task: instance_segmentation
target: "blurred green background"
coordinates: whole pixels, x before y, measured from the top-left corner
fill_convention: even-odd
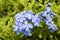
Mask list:
[[[60,0],[0,0],[0,40],[60,40],[60,15],[59,17],[60,13]],[[45,5],[49,2],[51,2],[52,5],[51,6],[52,11],[56,13],[58,16],[55,16],[53,19],[54,23],[57,25],[58,29],[59,30],[53,33],[49,32],[48,28],[45,24],[45,23],[42,22],[40,26],[40,27],[37,28],[37,27],[33,29],[31,33],[32,33],[32,36],[31,37],[27,37],[23,34],[18,35],[13,31],[14,29],[13,30],[14,19],[13,18],[15,14],[20,12],[24,10],[31,10],[36,13],[38,13],[43,11],[47,8],[46,7]]]

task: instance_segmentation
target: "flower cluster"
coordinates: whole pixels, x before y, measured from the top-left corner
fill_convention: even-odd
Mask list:
[[[49,27],[47,28],[50,29],[50,32],[54,32],[54,31],[58,30],[58,29],[52,20],[52,19],[55,14],[56,13],[51,12],[51,10],[49,6],[52,4],[49,3],[45,6],[47,6],[46,10],[38,14],[33,14],[35,13],[31,11],[33,10],[25,11],[21,12],[17,14],[14,16],[15,20],[15,25],[12,27],[14,27],[14,31],[18,34],[23,33],[27,36],[31,36],[32,35],[31,32],[32,29],[37,26],[40,26],[40,23],[42,19],[47,23],[45,24]]]
[[[54,31],[58,30],[58,29],[52,20],[52,19],[55,14],[52,12],[51,11],[50,7],[48,7],[52,4],[49,3],[45,6],[47,6],[46,10],[41,13],[43,17],[44,16],[45,17],[44,20],[46,23],[47,26],[48,24],[48,29],[50,29],[50,32],[54,32]]]
[[[14,16],[15,18],[15,27],[14,25],[15,30],[14,30],[17,34],[22,33],[23,33],[27,36],[31,36],[31,32],[30,34],[31,30],[35,27],[33,26],[39,26],[40,25],[40,21],[42,17],[40,16],[38,15],[40,14],[36,14],[36,15],[30,10],[28,11],[24,11],[19,13]]]

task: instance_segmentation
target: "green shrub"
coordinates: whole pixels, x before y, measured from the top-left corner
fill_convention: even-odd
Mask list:
[[[36,0],[38,1],[34,0],[0,0],[0,40],[60,40],[60,16],[55,16],[54,19],[53,19],[59,30],[53,33],[50,33],[48,29],[44,23],[41,23],[40,27],[39,28],[35,27],[37,28],[33,29],[31,33],[34,34],[30,37],[23,36],[25,35],[23,34],[18,35],[13,31],[14,29],[13,30],[14,19],[13,18],[15,14],[24,10],[31,10],[36,13],[38,13],[44,11],[46,7],[45,5],[49,2],[51,2],[52,5],[51,6],[52,11],[59,15],[60,15],[60,0]]]

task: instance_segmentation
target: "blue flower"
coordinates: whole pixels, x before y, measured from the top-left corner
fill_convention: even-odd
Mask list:
[[[33,35],[29,32],[25,31],[24,34],[27,36],[31,36]]]
[[[58,30],[58,29],[55,24],[51,24],[48,28],[50,29],[50,32],[54,32],[54,31]]]
[[[23,15],[30,20],[31,20],[33,16],[34,16],[32,11],[31,10],[27,12]]]
[[[50,7],[47,7],[46,10],[46,12],[50,12],[51,11]]]
[[[48,27],[49,30],[50,28],[50,32],[54,32],[54,31],[58,30],[58,29],[52,20],[52,19],[55,14],[56,13],[51,12],[51,10],[49,6],[52,4],[49,3],[45,6],[47,6],[46,10],[40,13],[36,14],[35,15],[33,11],[32,13],[32,10],[27,11],[23,11],[19,13],[18,13],[14,16],[15,20],[15,25],[13,27],[15,32],[18,34],[22,33],[26,35],[27,36],[31,36],[32,35],[31,32],[33,28],[37,26],[37,27],[40,26],[41,19],[42,21],[46,21],[45,22]]]
[[[32,22],[34,23],[34,26],[39,26],[40,24],[40,22],[42,18],[39,14],[37,14],[32,18]]]
[[[46,25],[51,25],[51,23],[53,23],[51,18],[50,17],[46,17],[44,20],[46,23]]]
[[[31,31],[34,27],[32,26],[35,26],[31,23],[33,23],[32,21],[34,16],[35,18],[35,16],[31,10],[28,11],[24,11],[19,13],[14,16],[15,20],[15,22],[14,31],[18,34],[23,33],[27,36],[31,36],[31,34],[32,36]],[[40,19],[38,15],[35,20],[36,20],[37,24],[40,20],[38,19]],[[36,23],[34,23],[34,24],[35,24]]]
[[[25,17],[31,20],[33,16],[33,15],[27,13],[26,15],[25,13]]]
[[[58,30],[58,29],[52,20],[53,16],[54,18],[55,13],[53,12],[51,12],[50,5],[52,4],[49,3],[45,6],[47,6],[46,10],[42,12],[41,11],[41,16],[46,18],[43,18],[43,19],[48,27],[49,30],[50,28],[50,32],[54,32],[54,31]]]
[[[48,17],[47,16],[45,20],[47,27],[48,25],[48,29],[50,29],[50,32],[53,32],[57,30],[58,29],[52,20],[52,18]]]
[[[29,29],[33,29],[33,26],[30,22],[28,25]]]
[[[42,11],[44,12],[41,12],[41,16],[47,16],[47,12],[46,11]]]
[[[12,26],[14,27],[14,31],[18,31],[18,28],[20,28],[16,26]]]
[[[19,27],[22,25],[22,22],[18,21],[15,21],[15,25]]]

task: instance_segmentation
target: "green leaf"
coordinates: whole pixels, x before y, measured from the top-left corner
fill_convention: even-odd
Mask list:
[[[40,32],[39,37],[40,38],[42,38],[42,34]]]

